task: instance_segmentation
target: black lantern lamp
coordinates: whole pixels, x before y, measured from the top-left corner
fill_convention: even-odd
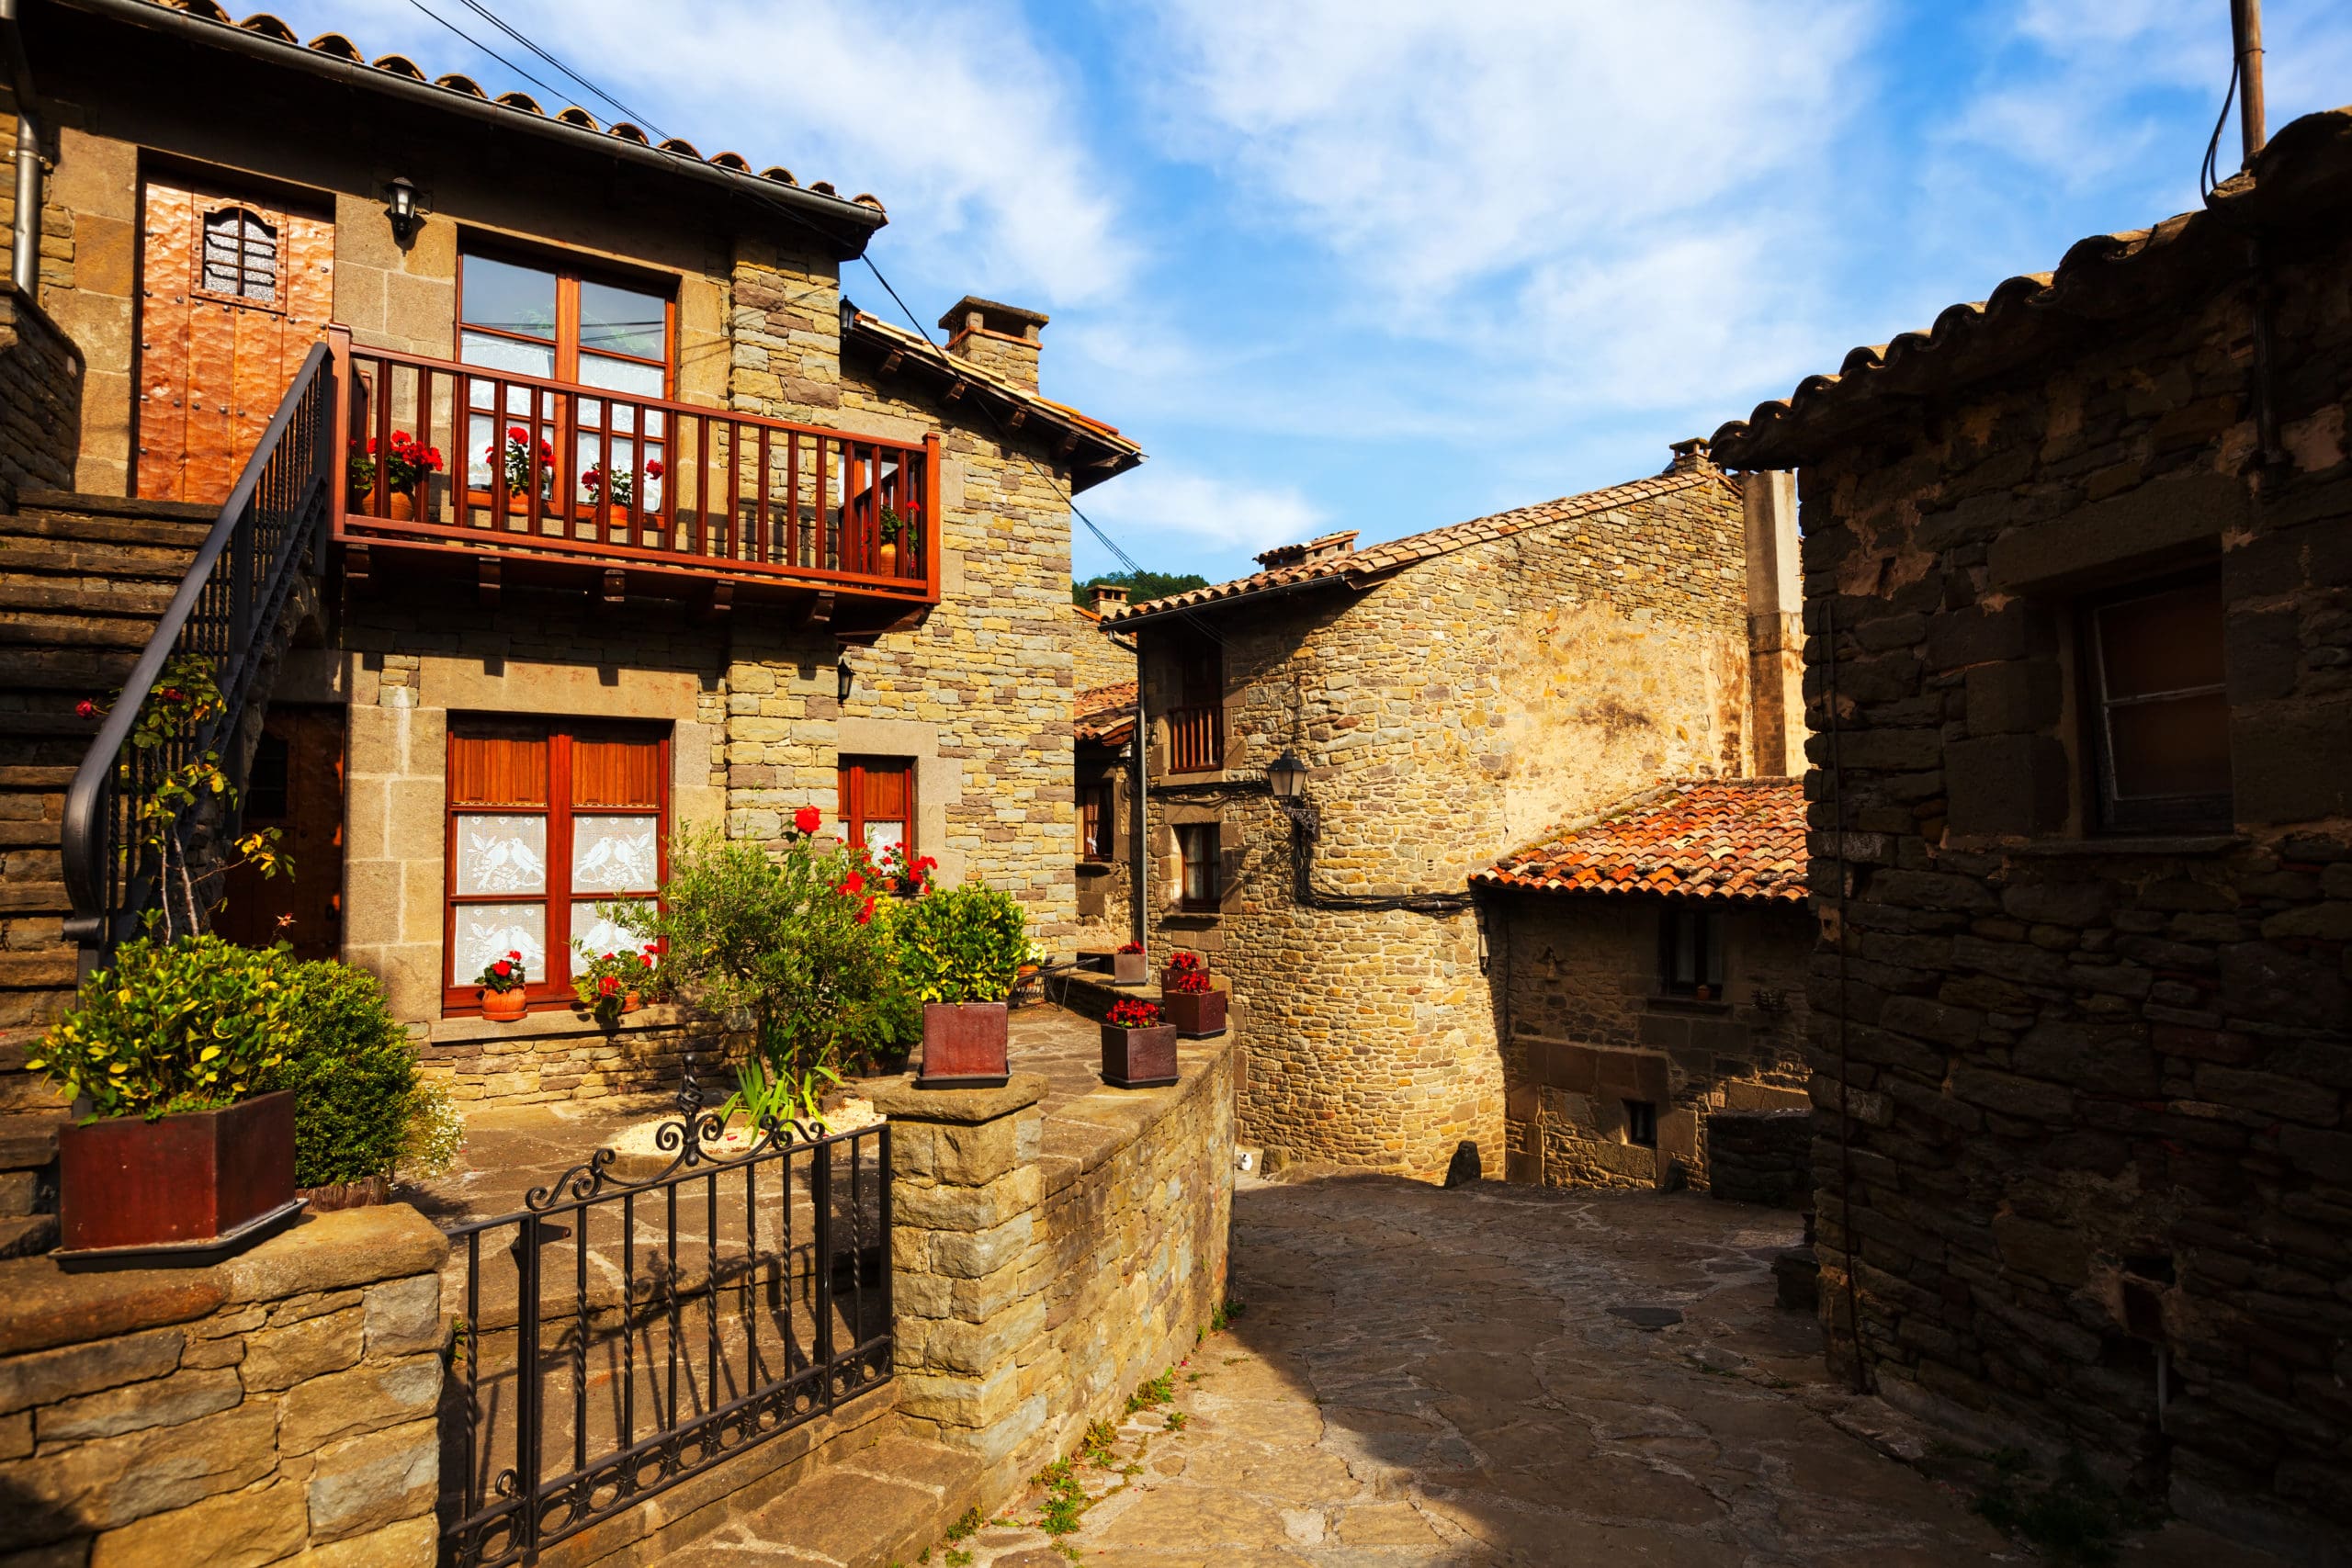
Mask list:
[[[386,209],[395,242],[404,247],[411,243],[424,222],[425,212],[413,184],[403,175],[391,180],[387,187],[388,204]]]
[[[837,700],[843,704],[848,703],[853,694],[854,676],[854,670],[845,656],[840,659],[837,664]]]
[[[1286,750],[1265,769],[1265,778],[1275,803],[1307,837],[1314,837],[1318,826],[1318,815],[1305,793],[1309,769],[1291,750]]]

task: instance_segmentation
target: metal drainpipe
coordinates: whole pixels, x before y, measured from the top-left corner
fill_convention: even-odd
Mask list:
[[[11,241],[11,280],[17,291],[38,305],[41,204],[41,171],[39,141],[40,127],[33,109],[30,75],[18,21],[17,0],[0,0],[0,33],[5,33],[10,75],[8,84],[15,98],[17,121],[15,152],[14,214]]]
[[[1135,932],[1133,940],[1145,946],[1146,971],[1149,972],[1148,908],[1147,845],[1148,722],[1138,636],[1136,716],[1130,745],[1134,756],[1130,772],[1132,794],[1129,827],[1131,867],[1131,918]]]

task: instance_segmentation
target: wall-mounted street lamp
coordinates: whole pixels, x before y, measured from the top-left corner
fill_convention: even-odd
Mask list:
[[[845,705],[852,695],[854,674],[853,667],[844,656],[837,663],[837,700]]]
[[[397,176],[387,186],[388,205],[386,210],[396,243],[404,247],[410,243],[423,225],[427,209],[421,203],[415,185],[404,176]]]
[[[1309,838],[1315,837],[1319,826],[1319,814],[1305,793],[1309,769],[1291,750],[1286,750],[1265,769],[1265,777],[1275,804]]]

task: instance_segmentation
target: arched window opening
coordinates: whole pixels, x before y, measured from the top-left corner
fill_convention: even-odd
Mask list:
[[[199,288],[204,292],[266,305],[275,305],[278,296],[280,267],[278,231],[244,207],[229,207],[204,215]]]

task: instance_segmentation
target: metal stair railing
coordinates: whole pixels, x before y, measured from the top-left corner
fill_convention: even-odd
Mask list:
[[[141,820],[141,806],[171,774],[234,741],[270,655],[289,591],[322,547],[334,496],[335,385],[329,346],[322,342],[311,349],[75,773],[66,796],[62,829],[62,873],[72,908],[62,933],[78,946],[85,977],[134,931],[157,895],[168,858],[155,840],[167,837],[184,864],[198,836],[203,812],[187,804],[158,831]],[[142,712],[172,662],[187,657],[206,662],[223,698],[220,709],[203,722],[148,747],[130,743]]]

